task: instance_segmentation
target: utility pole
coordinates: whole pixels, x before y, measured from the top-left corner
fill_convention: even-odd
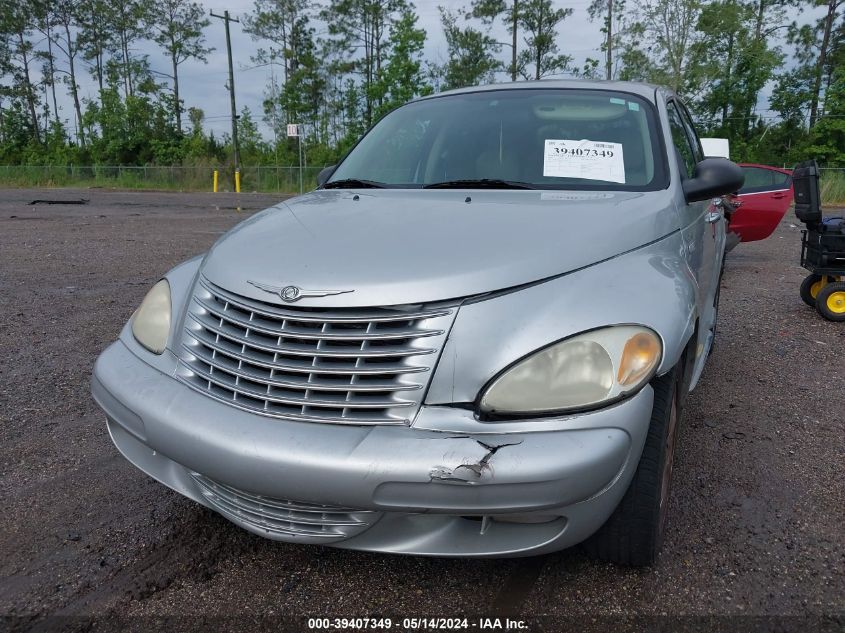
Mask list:
[[[271,46],[270,51],[271,85],[271,100],[273,108],[273,131],[276,173],[277,183],[277,190],[280,190],[279,173],[279,148],[278,133],[279,123],[278,119],[276,81],[275,74],[275,51]]]
[[[237,120],[238,118],[236,105],[232,54],[229,22],[239,22],[239,18],[231,18],[227,9],[222,15],[218,15],[211,11],[210,16],[224,20],[228,58],[229,88],[230,96],[232,127],[232,135],[236,180],[239,180],[240,164],[240,159],[237,129]]]
[[[614,0],[608,0],[607,34],[606,49],[607,47],[606,64],[606,80],[612,80],[612,32],[613,10],[613,4]]]
[[[517,81],[517,38],[518,16],[518,0],[513,0],[512,15],[512,80],[513,82]]]

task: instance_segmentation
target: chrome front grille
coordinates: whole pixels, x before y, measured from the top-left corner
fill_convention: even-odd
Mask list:
[[[235,295],[202,278],[197,285],[185,319],[185,330],[177,375],[186,384],[226,403],[264,415],[301,421],[361,424],[409,424],[418,409],[454,317],[454,307],[426,306],[362,309],[336,309],[285,307]]]
[[[322,543],[346,539],[363,532],[380,517],[378,512],[278,499],[252,494],[215,481],[193,471],[191,475],[203,497],[216,510],[228,518],[255,528],[269,536],[288,537],[297,537],[304,542]]]

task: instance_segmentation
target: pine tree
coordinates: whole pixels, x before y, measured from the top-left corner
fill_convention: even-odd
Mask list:
[[[824,101],[825,88],[832,83],[833,68],[829,61],[838,57],[845,42],[841,36],[841,26],[837,28],[842,15],[842,10],[845,5],[845,0],[812,0],[812,5],[819,8],[824,7],[825,12],[815,23],[801,26],[793,25],[789,36],[790,42],[796,46],[798,60],[813,79],[810,87],[809,118],[809,125],[811,129],[818,120],[820,109]]]
[[[496,43],[500,46],[504,45],[511,47],[511,62],[508,67],[512,82],[516,80],[520,72],[519,67],[518,35],[521,24],[521,16],[526,0],[512,0],[510,6],[503,0],[472,0],[471,10],[466,17],[480,18],[485,25],[492,26],[499,16],[507,26],[511,39],[511,43]]]
[[[591,20],[601,19],[602,24],[601,31],[605,37],[601,49],[605,53],[604,78],[608,80],[614,79],[617,72],[618,60],[617,56],[620,52],[621,46],[619,35],[626,27],[625,16],[625,0],[593,0],[587,9]]]
[[[100,94],[105,89],[106,77],[106,56],[109,49],[113,48],[114,34],[110,28],[108,21],[103,18],[108,12],[108,0],[80,0],[77,9],[77,23],[79,30],[77,37],[77,44],[82,54],[82,58],[88,63],[91,74],[96,78]]]
[[[446,39],[449,58],[442,70],[445,90],[493,82],[495,72],[502,70],[502,64],[494,57],[501,51],[501,45],[485,33],[470,26],[459,26],[459,16],[440,6],[441,21]]]
[[[34,64],[37,57],[33,42],[32,33],[36,26],[36,15],[31,4],[19,2],[15,0],[0,0],[0,30],[4,51],[2,55],[6,72],[11,78],[13,83],[5,91],[15,99],[22,99],[29,114],[29,123],[35,141],[41,144],[42,137],[37,110],[39,101],[32,78]]]
[[[80,50],[80,45],[78,39],[78,29],[80,4],[78,0],[54,0],[49,3],[50,11],[50,19],[55,28],[52,34],[52,44],[61,52],[68,69],[62,71],[73,102],[76,124],[76,137],[83,148],[86,144],[86,140],[76,67],[76,63]]]
[[[391,27],[389,39],[391,44],[386,63],[374,87],[378,104],[374,114],[376,120],[388,112],[418,96],[430,93],[432,89],[426,82],[423,70],[422,52],[425,42],[426,32],[416,27],[417,17],[409,7]]]
[[[558,34],[557,30],[559,23],[572,14],[572,8],[555,8],[550,0],[526,0],[520,4],[518,19],[524,33],[524,41],[527,47],[519,53],[519,70],[524,78],[538,80],[548,75],[565,71],[572,60],[568,55],[560,54],[556,41]],[[526,70],[533,64],[534,72],[530,73]]]
[[[390,50],[389,33],[392,25],[410,6],[406,0],[330,0],[329,4],[321,11],[321,17],[327,23],[334,50],[351,58],[350,69],[361,77],[362,87],[360,93],[364,99],[363,108],[363,125],[368,128],[373,122],[376,108],[383,106],[383,98],[375,88]]]
[[[205,37],[203,31],[210,23],[202,6],[190,0],[162,0],[151,20],[154,31],[153,40],[164,49],[171,61],[175,126],[178,134],[182,134],[182,105],[180,100],[178,71],[181,64],[190,59],[206,62],[207,56],[213,49],[205,46]]]

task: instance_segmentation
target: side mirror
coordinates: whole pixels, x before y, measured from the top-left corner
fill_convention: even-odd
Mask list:
[[[744,173],[738,165],[724,158],[706,158],[696,165],[693,176],[683,182],[683,189],[687,202],[692,202],[705,200],[734,192],[740,189],[744,182]]]
[[[318,187],[319,187],[325,184],[336,168],[336,165],[331,165],[324,168],[318,173],[317,178],[317,183]]]

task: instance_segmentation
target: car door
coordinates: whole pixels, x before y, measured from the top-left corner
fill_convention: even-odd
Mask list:
[[[791,171],[763,165],[749,164],[741,164],[745,177],[745,183],[739,193],[740,206],[731,219],[730,229],[738,234],[742,242],[755,241],[765,239],[773,232],[784,216],[793,199]]]
[[[698,305],[700,322],[699,351],[707,351],[712,341],[716,315],[715,302],[724,250],[725,236],[724,220],[720,206],[715,204],[713,200],[688,203],[681,198],[678,209],[681,219],[682,235],[686,245],[690,267],[697,280],[698,288]],[[672,139],[682,178],[688,178],[694,173],[695,165],[704,158],[703,150],[685,108],[679,101],[672,99],[666,104]]]

